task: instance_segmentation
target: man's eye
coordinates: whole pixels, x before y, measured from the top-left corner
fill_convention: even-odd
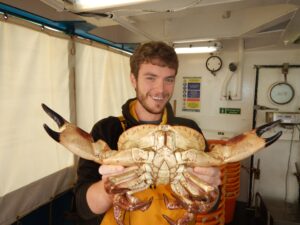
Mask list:
[[[156,78],[152,77],[146,77],[147,80],[154,80]]]
[[[166,81],[170,83],[173,83],[175,80],[175,78],[171,77],[169,78],[167,78]]]

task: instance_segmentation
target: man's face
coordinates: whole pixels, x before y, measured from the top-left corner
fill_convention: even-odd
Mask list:
[[[175,70],[168,67],[164,67],[152,64],[153,63],[143,63],[140,67],[137,80],[131,73],[131,80],[134,87],[136,91],[139,107],[139,108],[143,108],[137,112],[151,115],[158,114],[160,115],[163,111],[166,104],[172,96],[174,88],[175,82]],[[148,117],[149,119],[152,117]]]

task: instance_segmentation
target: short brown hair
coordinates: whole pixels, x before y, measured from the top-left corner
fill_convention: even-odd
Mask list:
[[[178,68],[178,60],[177,55],[173,47],[170,46],[163,42],[157,41],[153,41],[142,44],[138,47],[130,58],[130,62],[131,72],[135,77],[137,80],[139,70],[142,63],[150,63],[164,67],[166,66],[175,70],[175,74],[177,74]]]

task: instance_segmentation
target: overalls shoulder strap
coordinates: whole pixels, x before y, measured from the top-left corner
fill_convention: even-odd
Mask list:
[[[123,129],[123,131],[125,131],[127,127],[126,121],[124,117],[125,116],[119,116],[118,118],[120,121],[121,125]]]

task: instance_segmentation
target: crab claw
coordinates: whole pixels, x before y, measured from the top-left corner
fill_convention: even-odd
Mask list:
[[[47,106],[44,104],[42,104],[42,107],[45,112],[56,122],[59,128],[62,128],[67,121],[61,116],[55,112]],[[52,137],[55,141],[60,142],[60,133],[56,132],[48,127],[45,123],[43,126],[46,131],[48,134],[48,135]]]
[[[280,124],[282,122],[281,120],[277,120],[277,121],[272,122],[261,126],[256,129],[256,133],[258,137],[261,137],[263,134],[264,133],[269,130]],[[265,138],[265,147],[269,146],[270,145],[279,139],[282,134],[282,130],[274,135],[268,138]]]
[[[98,163],[102,163],[102,158],[105,154],[109,155],[111,152],[114,153],[104,141],[100,140],[94,143],[92,136],[88,133],[71,123],[70,123],[57,113],[48,107],[44,104],[42,104],[42,107],[47,114],[56,122],[61,132],[57,132],[51,129],[45,124],[43,126],[47,133],[51,137],[57,142],[61,144],[74,154],[80,157],[88,160],[92,160]]]
[[[263,125],[253,130],[234,137],[229,140],[224,144],[217,144],[212,146],[210,152],[207,152],[213,163],[211,164],[219,165],[227,163],[236,162],[244,159],[250,156],[260,150],[270,145],[279,139],[282,134],[282,131],[277,132],[276,134],[270,137],[266,138],[261,137],[265,132],[271,129],[280,124],[281,120],[279,120]]]

